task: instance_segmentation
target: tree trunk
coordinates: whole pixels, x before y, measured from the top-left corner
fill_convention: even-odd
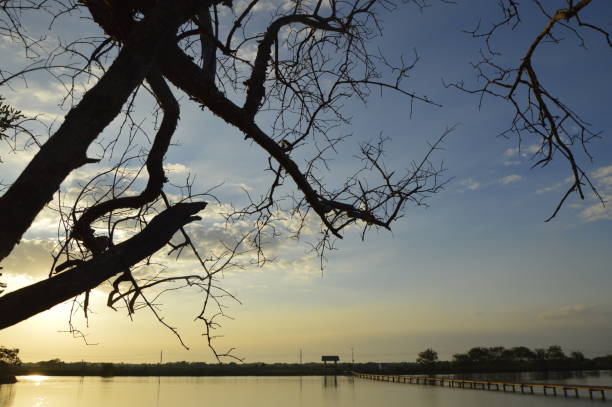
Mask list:
[[[119,113],[124,103],[136,87],[142,82],[164,45],[171,45],[177,29],[190,15],[190,8],[178,6],[169,1],[162,2],[135,27],[117,58],[103,77],[84,96],[80,103],[68,113],[63,123],[55,134],[51,136],[0,200],[0,261],[8,255],[46,204],[50,202],[63,181],[73,170],[91,161],[86,156],[87,149],[103,130]]]
[[[200,218],[194,215],[205,208],[206,202],[194,202],[177,204],[159,214],[138,234],[90,260],[74,268],[52,277],[0,297],[0,329],[13,325],[78,295],[99,285],[116,274],[122,272],[162,248],[183,225]]]

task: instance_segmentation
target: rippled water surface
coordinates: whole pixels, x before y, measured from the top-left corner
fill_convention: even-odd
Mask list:
[[[455,407],[492,406],[498,407],[591,406],[612,406],[612,401],[606,401],[534,395],[526,395],[477,390],[467,390],[418,385],[379,382],[349,377],[161,377],[119,377],[113,378],[83,377],[19,377],[20,381],[12,385],[0,385],[0,406],[22,407],[55,406],[69,407],[76,406],[99,407],[155,406],[168,407],[210,406],[239,407],[306,406],[311,407],[334,406],[394,407],[399,406],[430,407]],[[612,371],[538,375],[503,375],[480,377],[480,379],[582,384],[612,386]]]

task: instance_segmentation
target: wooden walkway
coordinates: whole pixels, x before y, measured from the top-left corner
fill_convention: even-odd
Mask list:
[[[552,395],[557,396],[561,391],[565,397],[572,396],[578,398],[582,395],[586,396],[587,391],[590,399],[593,399],[596,394],[598,399],[606,400],[606,392],[612,393],[612,387],[563,384],[537,383],[520,383],[493,381],[456,379],[418,376],[394,375],[387,375],[351,372],[354,376],[367,379],[382,381],[412,384],[434,385],[451,387],[455,388],[517,392],[517,390],[524,394],[542,394],[546,396]]]

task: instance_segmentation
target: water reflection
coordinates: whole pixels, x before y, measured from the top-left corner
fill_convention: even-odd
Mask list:
[[[80,378],[79,382],[77,386],[76,400],[80,401],[82,396],[84,380],[84,376],[80,376]]]
[[[578,384],[584,382],[594,385],[612,386],[612,371],[549,371],[547,372],[517,372],[495,373],[471,374],[439,375],[441,376],[469,380],[479,380],[502,381],[511,382],[545,382],[567,384]]]
[[[200,407],[204,406],[243,407],[297,406],[310,407],[370,407],[380,405],[387,407],[396,407],[409,405],[421,407],[472,407],[476,405],[502,407],[528,406],[533,407],[594,407],[593,402],[585,399],[523,395],[519,393],[465,390],[455,388],[380,382],[351,377],[328,375],[329,376],[264,377],[117,377],[110,379],[95,377],[49,377],[44,380],[23,377],[17,384],[0,386],[0,407],[31,407],[35,405],[70,407],[137,407],[141,406],[174,407]],[[573,382],[577,384],[612,385],[612,372],[559,373],[545,374],[539,373],[494,375],[499,378],[504,376],[511,381],[532,381]],[[490,374],[485,379],[493,380]]]
[[[14,385],[12,384],[7,384],[5,385],[0,385],[0,406],[7,406],[7,407],[11,405],[14,395]]]
[[[38,375],[30,375],[26,376],[18,376],[18,380],[21,381],[26,381],[34,383],[35,385],[39,385],[43,382],[48,380],[50,376]]]
[[[162,377],[158,376],[157,386],[156,399],[156,406],[159,407],[160,405],[160,400],[161,382],[161,378]]]
[[[337,388],[338,386],[338,379],[337,375],[329,376],[331,375],[325,375],[327,376],[323,376],[323,386],[326,387],[333,387]]]

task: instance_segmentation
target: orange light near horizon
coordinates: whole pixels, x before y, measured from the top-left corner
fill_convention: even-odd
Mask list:
[[[25,376],[18,376],[18,380],[20,381],[24,381],[31,382],[37,385],[49,379],[49,376],[41,375],[29,375]]]

